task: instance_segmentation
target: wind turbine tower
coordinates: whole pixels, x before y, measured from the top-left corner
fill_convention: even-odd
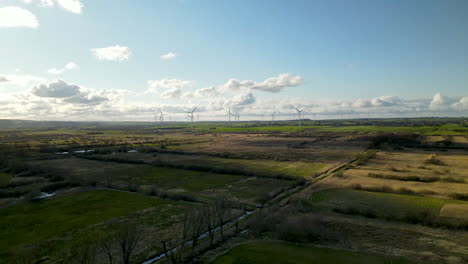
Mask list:
[[[163,113],[162,110],[159,110],[159,118],[161,127],[165,126],[164,125],[164,115],[167,115]]]
[[[295,109],[297,112],[299,124],[299,128],[301,125],[302,113],[303,109],[299,109],[297,106]]]
[[[194,112],[196,111],[197,107],[194,107],[192,111],[188,111],[186,112],[189,119],[191,123],[191,127],[193,130],[194,126],[193,122],[194,120]]]
[[[227,114],[225,116],[229,117],[228,118],[229,125],[231,126],[231,116],[235,116],[231,113],[231,109],[229,107]]]

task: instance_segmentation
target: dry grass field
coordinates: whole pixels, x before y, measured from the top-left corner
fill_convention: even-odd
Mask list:
[[[386,189],[404,193],[445,198],[457,198],[457,194],[462,195],[468,194],[468,156],[462,151],[454,151],[450,150],[443,152],[411,151],[401,152],[388,152],[382,151],[377,153],[375,158],[370,160],[364,164],[355,166],[350,169],[343,172],[336,177],[332,177],[323,183],[328,185],[332,188],[359,188],[373,190]]]

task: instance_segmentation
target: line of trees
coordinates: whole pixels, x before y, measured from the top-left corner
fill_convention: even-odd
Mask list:
[[[174,264],[185,263],[198,255],[197,249],[206,250],[214,247],[216,242],[223,243],[227,237],[225,230],[225,225],[231,221],[235,227],[235,233],[239,233],[239,224],[238,219],[239,215],[236,215],[236,219],[232,220],[232,212],[233,204],[223,195],[218,195],[212,203],[201,206],[195,206],[185,211],[179,224],[175,226],[170,235],[171,239],[156,238],[159,242],[165,256],[170,263]],[[143,247],[144,232],[140,225],[135,222],[124,224],[117,232],[111,235],[107,234],[103,235],[99,238],[87,237],[80,242],[76,247],[71,250],[71,256],[70,263],[84,264],[105,263],[113,264],[120,263],[126,264],[135,263],[137,252]],[[207,239],[205,248],[200,248],[200,240],[206,236]],[[219,234],[219,240],[215,239]]]

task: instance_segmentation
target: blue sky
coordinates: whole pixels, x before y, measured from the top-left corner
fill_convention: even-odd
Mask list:
[[[0,0],[0,81],[0,91],[4,105],[0,110],[1,118],[35,118],[35,112],[50,118],[88,119],[92,118],[109,119],[117,114],[129,119],[146,120],[156,108],[176,113],[197,105],[207,118],[217,119],[229,106],[253,118],[263,111],[287,112],[295,105],[301,105],[311,114],[358,116],[366,111],[387,115],[416,116],[428,114],[465,115],[468,109],[468,32],[468,2],[462,0],[440,1],[419,0],[405,1],[361,0],[351,1],[287,1],[247,0],[229,1],[185,0],[92,1],[86,0]],[[91,50],[117,46],[127,49],[128,56],[104,59]],[[35,23],[30,16],[21,21],[23,13],[17,14],[18,8],[35,17]],[[68,98],[53,93],[68,90]],[[164,59],[160,56],[174,52],[174,58]],[[71,62],[76,66],[63,70],[66,64]],[[198,89],[210,89],[201,94]]]

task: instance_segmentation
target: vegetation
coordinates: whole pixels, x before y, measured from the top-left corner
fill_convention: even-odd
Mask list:
[[[242,263],[247,264],[252,263],[298,263],[296,264],[307,263],[326,264],[333,263],[342,264],[346,263],[365,264],[385,264],[389,263],[402,264],[409,264],[414,262],[388,257],[379,256],[360,253],[348,251],[297,245],[280,242],[258,242],[239,246],[233,249],[216,259],[212,264],[227,264]]]

